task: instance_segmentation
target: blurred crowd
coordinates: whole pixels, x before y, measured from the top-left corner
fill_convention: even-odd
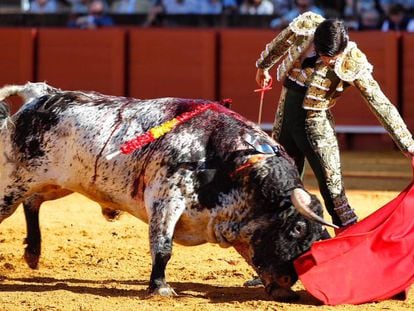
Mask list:
[[[312,11],[328,18],[337,17],[345,20],[349,29],[354,30],[383,30],[414,31],[414,0],[15,0],[20,2],[21,11],[40,14],[69,13],[71,17],[67,26],[83,28],[101,27],[115,25],[110,15],[117,14],[140,14],[146,16],[143,26],[149,26],[158,25],[160,17],[175,15],[210,15],[225,16],[236,15],[240,16],[251,15],[269,16],[269,27],[277,29],[283,28],[298,15],[306,11]]]

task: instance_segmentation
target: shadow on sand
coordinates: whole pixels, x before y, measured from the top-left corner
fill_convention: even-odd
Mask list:
[[[103,280],[63,279],[58,279],[47,277],[19,278],[14,278],[4,277],[0,283],[0,292],[45,292],[63,290],[81,294],[88,294],[106,297],[135,297],[141,299],[151,299],[154,297],[148,294],[147,289],[148,281],[140,280]],[[245,287],[224,287],[192,282],[170,282],[169,284],[174,288],[178,295],[177,299],[189,297],[207,299],[213,303],[226,303],[252,301],[273,301],[264,291],[262,287],[249,288]],[[305,305],[320,305],[320,302],[303,290],[297,291],[301,299],[293,303]]]

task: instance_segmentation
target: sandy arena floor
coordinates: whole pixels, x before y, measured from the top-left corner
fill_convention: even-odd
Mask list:
[[[173,256],[167,268],[167,278],[180,296],[172,298],[147,297],[146,290],[150,272],[150,258],[147,235],[147,225],[128,215],[124,215],[119,222],[107,223],[101,215],[98,205],[82,196],[74,194],[65,198],[44,204],[40,216],[43,238],[43,247],[39,270],[29,270],[22,257],[25,226],[22,208],[0,225],[0,310],[154,310],[296,310],[414,310],[414,290],[410,291],[407,301],[392,300],[355,306],[347,305],[333,307],[321,306],[306,292],[299,281],[294,287],[300,294],[301,300],[294,304],[271,301],[262,288],[243,288],[242,283],[253,275],[253,271],[233,249],[223,249],[215,245],[205,245],[193,247],[174,246]],[[411,180],[410,162],[398,152],[387,152],[382,154],[376,153],[343,153],[345,180],[350,200],[359,215],[364,217],[394,198]],[[308,173],[305,177],[305,184],[313,193],[317,193],[312,175]]]

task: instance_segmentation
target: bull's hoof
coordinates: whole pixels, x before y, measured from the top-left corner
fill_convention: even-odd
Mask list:
[[[151,296],[158,296],[167,297],[178,296],[174,289],[167,284],[167,285],[162,286],[154,289],[155,290],[149,290]]]
[[[38,266],[40,255],[32,253],[26,248],[24,254],[24,258],[28,266],[32,269],[38,269]]]
[[[243,285],[243,286],[248,287],[253,287],[262,286],[263,284],[263,283],[259,276],[254,276],[251,280],[247,280]]]
[[[284,302],[292,302],[297,301],[301,298],[300,297],[297,293],[290,289],[282,288],[275,288],[269,293],[272,298],[277,301]]]

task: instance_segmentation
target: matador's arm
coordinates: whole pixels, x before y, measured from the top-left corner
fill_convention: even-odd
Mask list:
[[[388,132],[394,141],[403,152],[409,151],[411,154],[414,150],[414,141],[411,134],[401,116],[396,108],[385,95],[372,75],[372,66],[368,61],[365,55],[357,46],[354,42],[349,42],[347,47],[342,55],[337,59],[334,69],[339,78],[355,86],[359,91],[368,104],[370,109],[378,119],[382,125]]]
[[[294,54],[299,54],[305,51],[307,47],[313,38],[313,35],[316,28],[324,19],[321,15],[316,14],[312,12],[306,12],[297,17],[270,42],[266,46],[265,50],[261,53],[259,58],[256,62],[256,67],[260,69],[267,70],[277,63],[282,57],[288,53],[290,47],[295,46],[297,50]],[[290,58],[296,58],[298,55],[289,55]]]
[[[269,69],[279,61],[287,52],[289,47],[295,40],[295,35],[293,31],[288,27],[283,30],[270,42],[266,45],[265,50],[262,51],[259,58],[256,62],[256,67],[262,69]]]
[[[401,116],[396,108],[383,93],[378,84],[373,77],[371,73],[367,72],[358,79],[353,82],[355,86],[360,92],[369,105],[370,108],[401,150],[405,152],[414,147],[414,141],[412,136]]]

